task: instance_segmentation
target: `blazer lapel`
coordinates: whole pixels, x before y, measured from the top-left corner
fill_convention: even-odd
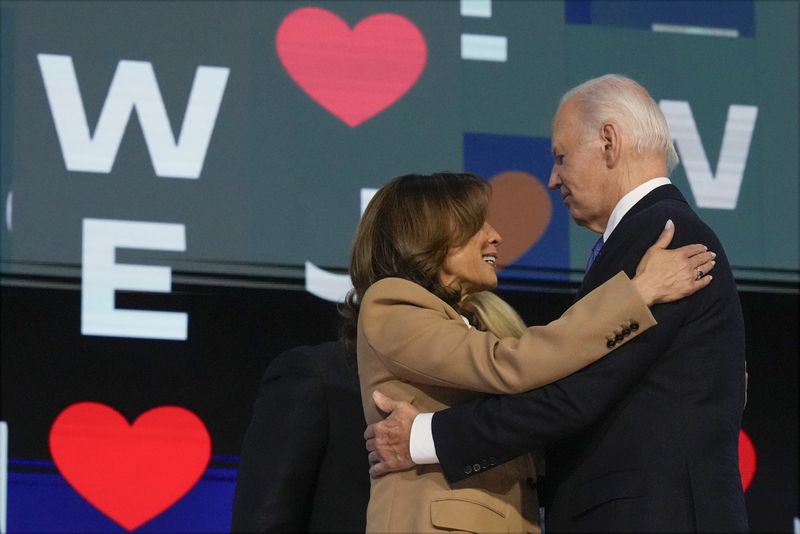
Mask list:
[[[649,193],[633,206],[623,217],[614,230],[590,269],[585,275],[581,286],[576,296],[576,300],[581,298],[590,291],[603,283],[619,270],[621,266],[608,265],[605,259],[609,256],[608,252],[618,245],[622,240],[621,236],[626,233],[627,225],[631,218],[643,210],[659,202],[667,200],[674,200],[686,203],[685,198],[674,185],[669,184],[658,187]]]
[[[617,227],[609,238],[609,243],[613,242],[614,236],[619,228],[623,226],[631,217],[644,209],[664,200],[676,200],[685,203],[687,202],[679,190],[674,185],[668,184],[656,188],[634,205],[623,217]]]

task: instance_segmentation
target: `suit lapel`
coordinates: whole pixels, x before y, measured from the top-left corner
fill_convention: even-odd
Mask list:
[[[577,295],[577,299],[581,298],[586,294],[606,281],[621,269],[622,265],[610,265],[606,259],[612,255],[611,251],[622,243],[629,229],[627,224],[637,213],[658,203],[667,200],[674,200],[686,203],[685,198],[674,185],[669,184],[658,187],[649,193],[633,206],[622,218],[606,243],[590,269],[585,275],[581,286]]]
[[[674,185],[668,184],[656,188],[634,205],[623,217],[615,230],[609,238],[610,243],[614,241],[614,236],[619,228],[623,226],[630,218],[644,209],[664,200],[675,200],[686,203],[685,199],[678,189]]]

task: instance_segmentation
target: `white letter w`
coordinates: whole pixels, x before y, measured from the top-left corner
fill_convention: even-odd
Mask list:
[[[62,152],[67,170],[101,173],[110,173],[132,110],[136,109],[156,176],[162,177],[198,179],[200,175],[229,74],[229,68],[201,66],[197,68],[177,144],[176,143],[151,62],[120,60],[117,66],[93,136],[90,131],[71,56],[38,54],[38,60]]]

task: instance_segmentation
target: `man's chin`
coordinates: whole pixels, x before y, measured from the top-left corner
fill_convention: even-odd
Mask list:
[[[579,211],[572,206],[568,206],[568,211],[570,216],[575,223],[583,227],[587,225],[587,221],[585,217],[583,217]]]

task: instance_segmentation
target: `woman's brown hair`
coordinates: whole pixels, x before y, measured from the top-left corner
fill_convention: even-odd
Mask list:
[[[410,174],[395,178],[379,189],[367,207],[356,232],[351,252],[350,275],[354,287],[348,294],[340,311],[344,319],[342,333],[348,352],[354,355],[358,316],[361,298],[372,284],[386,277],[398,277],[417,283],[449,304],[457,307],[461,294],[440,284],[439,273],[449,249],[463,245],[480,230],[486,220],[491,189],[486,180],[472,174],[443,172],[429,175]]]

